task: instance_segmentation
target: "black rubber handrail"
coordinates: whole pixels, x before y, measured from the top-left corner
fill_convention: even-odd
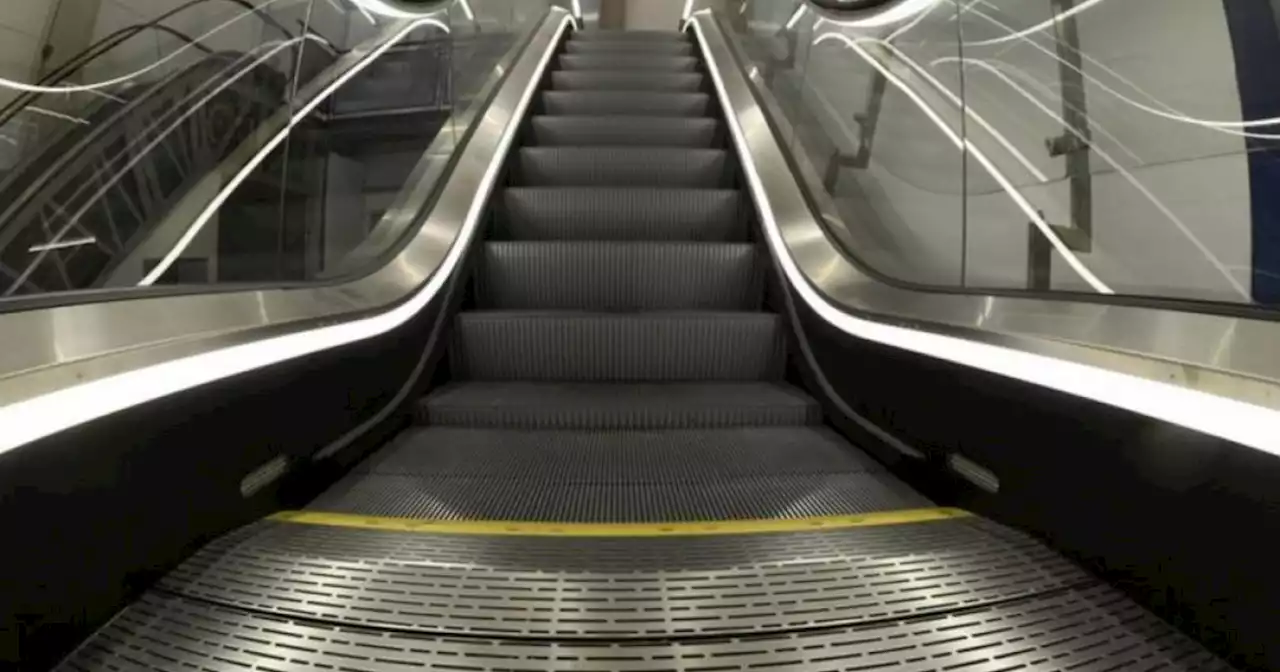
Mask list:
[[[177,36],[188,44],[212,54],[209,49],[193,38],[160,23],[194,6],[213,0],[189,0],[189,1],[146,22],[132,25],[113,32],[81,51],[62,65],[37,80],[36,85],[50,85],[62,81],[85,66],[85,65],[126,40],[144,31],[155,29]],[[21,110],[42,94],[28,91],[21,94],[8,104],[0,108],[0,126],[4,126]],[[248,0],[220,0],[239,5],[290,37],[294,36],[285,26],[269,15],[259,15],[256,7]]]

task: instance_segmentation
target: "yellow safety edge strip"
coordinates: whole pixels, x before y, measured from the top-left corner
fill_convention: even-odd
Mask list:
[[[894,525],[957,519],[971,516],[970,512],[954,508],[928,508],[849,515],[787,519],[764,519],[661,523],[576,523],[468,520],[461,521],[413,519],[311,511],[283,511],[270,516],[269,521],[391,531],[471,535],[547,536],[570,537],[657,537],[779,533]]]

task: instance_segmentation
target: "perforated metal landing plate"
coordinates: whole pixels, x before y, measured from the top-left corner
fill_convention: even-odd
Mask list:
[[[1056,554],[1032,540],[978,519],[799,533],[670,539],[606,539],[464,536],[390,532],[270,522],[210,545],[163,581],[166,589],[232,606],[350,624],[444,633],[625,639],[638,637],[742,634],[855,623],[959,609],[1090,583],[1092,579]],[[693,554],[697,567],[685,567],[682,557]]]
[[[307,622],[265,616],[154,593],[125,610],[60,666],[60,670],[149,669],[162,671],[223,670],[342,670],[350,672],[392,672],[400,670],[699,670],[883,670],[891,672],[1001,672],[1018,669],[1084,672],[1149,671],[1226,671],[1230,667],[1111,589],[1099,587],[1060,593],[947,616],[766,636],[656,642],[565,642],[431,636],[348,627],[329,627]]]

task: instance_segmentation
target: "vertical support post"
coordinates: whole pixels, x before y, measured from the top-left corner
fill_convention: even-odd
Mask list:
[[[1028,229],[1027,280],[1027,289],[1035,291],[1046,291],[1051,290],[1052,246],[1048,240],[1034,224],[1029,224]]]
[[[1066,161],[1066,174],[1070,182],[1071,226],[1079,231],[1078,240],[1083,248],[1072,246],[1077,251],[1088,251],[1091,245],[1092,231],[1092,186],[1089,151],[1092,136],[1087,114],[1087,104],[1078,26],[1076,15],[1071,15],[1057,22],[1055,33],[1062,103],[1062,114],[1066,127],[1064,133],[1049,142],[1050,156],[1064,156]],[[1075,0],[1050,0],[1056,14],[1062,15],[1074,7]]]
[[[1051,157],[1064,157],[1070,192],[1070,224],[1065,226],[1053,225],[1054,230],[1072,251],[1091,252],[1093,235],[1092,184],[1089,155],[1092,138],[1087,111],[1087,103],[1078,24],[1075,16],[1068,13],[1075,7],[1075,0],[1049,0],[1053,13],[1061,18],[1055,22],[1054,31],[1062,104],[1063,133],[1046,141],[1046,149]],[[1049,290],[1051,282],[1052,247],[1034,224],[1029,223],[1028,272],[1027,281],[1029,290]]]
[[[883,99],[887,88],[887,78],[877,69],[873,74],[869,89],[868,102],[865,111],[854,114],[854,120],[859,126],[859,146],[857,154],[854,158],[854,166],[864,168],[868,165],[874,141],[877,126],[883,103]]]

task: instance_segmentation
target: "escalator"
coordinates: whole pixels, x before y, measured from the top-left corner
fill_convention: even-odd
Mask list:
[[[828,413],[805,390],[792,362],[798,346],[726,118],[698,43],[682,33],[573,32],[556,51],[493,196],[437,381],[415,407],[415,423],[301,509],[282,512],[221,537],[185,561],[74,651],[60,670],[503,670],[564,669],[587,670],[1227,670],[1228,665],[1093,575],[1021,532],[959,509],[940,507],[823,422]]]

